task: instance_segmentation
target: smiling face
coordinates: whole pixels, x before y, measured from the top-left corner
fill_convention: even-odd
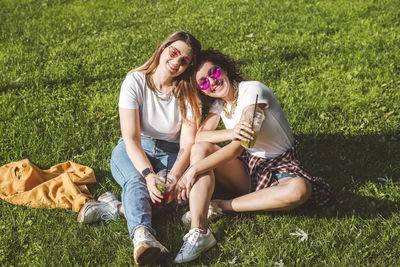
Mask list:
[[[228,96],[230,88],[230,82],[226,72],[221,68],[211,62],[207,61],[201,65],[199,69],[196,74],[196,78],[197,86],[201,92],[208,96],[215,98],[225,98]]]
[[[192,58],[192,53],[190,47],[183,41],[178,40],[172,43],[163,50],[160,57],[159,64],[163,70],[171,76],[176,77],[183,73],[188,67],[191,62]]]

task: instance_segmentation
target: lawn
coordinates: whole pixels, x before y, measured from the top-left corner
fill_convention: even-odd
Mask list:
[[[333,186],[336,198],[323,208],[317,209],[307,205],[290,212],[263,212],[227,215],[212,222],[210,226],[218,241],[217,245],[190,265],[291,266],[396,266],[400,265],[400,41],[400,0],[359,0],[245,1],[225,0],[188,1],[66,0],[0,0],[0,165],[26,158],[43,169],[68,160],[93,168],[98,182],[89,189],[95,197],[109,190],[120,196],[121,190],[112,177],[109,166],[110,154],[121,134],[117,107],[120,87],[126,73],[149,58],[160,41],[176,30],[184,29],[197,37],[205,48],[214,48],[230,55],[240,63],[244,78],[264,82],[275,93],[287,116],[296,138],[300,141],[303,164],[311,174],[322,177]],[[37,209],[15,206],[0,200],[0,266],[133,266],[132,247],[124,219],[92,225],[77,224],[75,212],[58,209]],[[172,207],[153,216],[159,239],[171,252],[158,263],[171,266],[188,229],[179,219],[188,207]]]

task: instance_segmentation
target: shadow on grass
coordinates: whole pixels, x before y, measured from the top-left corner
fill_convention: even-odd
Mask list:
[[[300,150],[304,167],[310,174],[323,177],[333,188],[335,195],[333,200],[323,207],[319,208],[306,204],[292,211],[272,212],[254,212],[226,215],[224,219],[214,222],[212,226],[217,239],[223,241],[226,229],[237,223],[253,222],[261,215],[317,218],[336,219],[356,217],[362,219],[389,218],[395,213],[399,213],[400,183],[400,137],[399,133],[380,135],[349,136],[335,135],[307,135],[295,136],[300,142]],[[181,222],[181,216],[189,207],[185,207],[169,207],[153,214],[153,226],[158,232],[157,237],[169,247],[170,253],[158,260],[157,265],[162,266],[173,266],[173,259],[183,242],[182,237],[188,231],[189,227]],[[120,188],[109,171],[94,169],[98,183],[90,187],[91,192],[97,197],[105,191],[113,191],[120,198]],[[190,264],[205,264],[214,262],[215,251],[204,255],[199,261],[195,261]]]
[[[296,216],[317,216],[330,218],[337,217],[357,216],[365,219],[379,217],[387,218],[399,210],[399,200],[400,194],[398,189],[400,185],[400,133],[380,135],[349,136],[333,135],[301,135],[296,137],[300,142],[300,148],[301,160],[305,169],[312,175],[322,177],[332,186],[334,193],[334,198],[325,206],[317,208],[307,203],[292,211],[276,212],[259,212],[255,214],[288,214]],[[229,195],[219,193],[214,198],[230,199]]]
[[[306,204],[292,211],[284,212],[272,212],[278,214],[290,214],[304,216],[336,217],[357,216],[364,218],[373,218],[379,215],[385,218],[389,217],[394,212],[399,212],[398,200],[399,194],[393,191],[400,186],[400,132],[377,135],[364,135],[360,136],[342,135],[300,135],[295,137],[300,141],[300,152],[303,165],[311,175],[323,177],[334,189],[334,199],[323,207],[316,209],[310,205]],[[91,192],[98,196],[97,191],[104,191],[119,188],[117,194],[121,192],[119,187],[109,171],[94,169],[98,183],[90,187]],[[229,198],[229,195],[225,194],[221,198]],[[395,187],[392,191],[390,186]]]
[[[302,162],[305,168],[310,174],[323,177],[333,188],[335,195],[333,200],[325,206],[316,210],[308,205],[298,208],[292,214],[310,215],[315,214],[326,217],[335,217],[358,216],[364,218],[373,218],[379,215],[386,218],[394,212],[399,212],[398,195],[395,188],[399,188],[400,168],[400,132],[380,135],[345,136],[339,135],[320,135],[314,136],[304,135],[295,137],[301,142]]]
[[[324,218],[344,218],[354,216],[361,218],[368,219],[379,217],[388,218],[394,213],[399,212],[399,192],[400,164],[400,133],[381,135],[348,136],[334,135],[307,135],[295,136],[300,142],[300,150],[304,167],[310,174],[323,177],[334,189],[334,199],[320,209],[306,204],[292,211],[272,212],[254,212],[238,215],[228,215],[234,218],[250,217],[250,219],[259,214],[319,217]],[[112,191],[120,199],[121,188],[114,180],[109,170],[94,169],[97,183],[88,187],[95,197],[106,191]],[[172,220],[174,224],[181,224],[180,217],[187,208],[180,207],[171,212],[154,214],[154,227],[161,232],[168,232],[163,216],[167,215],[168,221]],[[229,198],[226,194],[221,198]]]

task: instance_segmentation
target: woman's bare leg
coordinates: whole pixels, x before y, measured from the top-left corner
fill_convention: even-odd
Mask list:
[[[191,228],[199,228],[206,231],[208,227],[207,220],[207,216],[209,204],[215,187],[215,179],[213,170],[198,176],[197,180],[193,186],[190,193],[189,203],[191,214]],[[240,161],[236,159],[234,159],[221,167],[221,168],[231,170],[231,180],[236,180],[229,187],[234,190],[248,190],[248,183],[247,173],[244,167]],[[211,143],[203,142],[192,146],[191,155],[191,165],[220,149],[217,145]],[[218,169],[215,170],[218,174]],[[244,179],[247,182],[243,182]]]
[[[208,227],[207,218],[208,209],[211,198],[214,190],[215,182],[214,176],[213,172],[209,172],[198,176],[198,178],[196,182],[193,186],[190,193],[189,201],[189,205],[191,213],[191,229],[195,228],[199,228],[206,232]]]
[[[122,204],[118,205],[118,214],[123,217],[125,217],[124,209],[123,208]]]
[[[214,203],[224,211],[244,212],[245,211],[261,211],[284,210],[290,210],[306,202],[309,198],[312,190],[310,182],[303,178],[299,177],[285,179],[278,184],[278,185],[266,188],[229,200],[215,200]]]

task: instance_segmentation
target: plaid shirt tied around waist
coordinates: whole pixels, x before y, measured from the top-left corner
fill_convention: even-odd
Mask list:
[[[321,206],[327,203],[333,196],[332,187],[324,181],[321,177],[313,177],[305,171],[299,159],[298,144],[299,144],[297,140],[295,140],[293,147],[281,155],[277,157],[269,159],[259,157],[252,155],[245,149],[238,158],[248,165],[251,178],[252,188],[256,191],[268,187],[276,185],[279,183],[274,177],[274,173],[284,173],[304,178],[310,182],[312,186],[312,192],[310,198],[311,203],[317,206]]]

